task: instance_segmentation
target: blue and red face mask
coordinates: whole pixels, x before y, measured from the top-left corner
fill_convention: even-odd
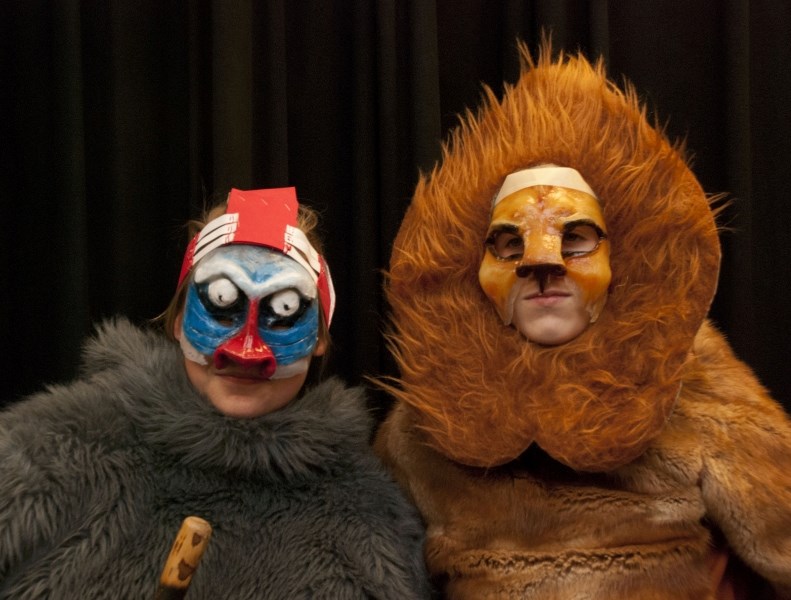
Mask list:
[[[225,214],[209,223],[191,242],[184,260],[179,284],[188,277],[180,343],[187,359],[221,369],[232,362],[247,368],[255,368],[264,378],[285,378],[306,371],[318,339],[321,311],[328,326],[334,307],[334,293],[328,269],[322,257],[314,250],[296,224],[297,204],[294,187],[246,192],[232,190]]]

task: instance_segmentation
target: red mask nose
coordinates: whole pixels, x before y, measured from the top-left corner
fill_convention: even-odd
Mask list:
[[[261,377],[270,378],[273,374],[277,366],[276,360],[271,350],[261,339],[257,331],[258,313],[258,304],[252,301],[249,307],[247,321],[238,334],[218,347],[213,356],[214,368],[222,369],[233,363],[248,369],[257,368]]]

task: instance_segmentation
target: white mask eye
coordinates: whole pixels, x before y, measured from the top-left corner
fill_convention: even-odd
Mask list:
[[[207,287],[207,293],[209,301],[215,306],[219,308],[226,308],[234,304],[239,299],[239,290],[229,279],[221,278],[209,283]]]
[[[270,307],[273,314],[279,317],[288,317],[293,315],[300,309],[301,303],[301,297],[294,289],[288,289],[276,293],[271,296],[269,300]]]

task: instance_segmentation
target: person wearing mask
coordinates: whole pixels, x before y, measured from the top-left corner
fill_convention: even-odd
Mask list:
[[[371,425],[362,390],[346,388],[336,379],[319,380],[318,363],[327,350],[335,298],[330,274],[317,239],[315,214],[298,204],[294,187],[246,191],[236,190],[201,223],[186,252],[177,291],[163,318],[165,332],[139,329],[121,317],[103,324],[84,348],[81,375],[72,383],[52,386],[0,412],[0,598],[154,598],[166,556],[182,520],[192,515],[206,521],[213,530],[206,550],[190,582],[189,599],[422,598],[428,594],[421,553],[423,531],[418,517],[368,448]]]

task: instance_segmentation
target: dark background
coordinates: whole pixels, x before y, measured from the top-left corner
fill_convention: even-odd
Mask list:
[[[672,137],[687,137],[697,174],[708,193],[728,192],[732,203],[722,218],[724,255],[720,286],[712,314],[740,357],[747,361],[779,400],[789,407],[791,388],[788,372],[790,304],[789,182],[791,178],[791,3],[781,0],[590,0],[586,1],[378,0],[169,1],[157,0],[5,0],[0,3],[0,191],[2,203],[0,335],[4,402],[74,375],[81,342],[97,319],[122,313],[140,324],[160,313],[173,293],[186,239],[180,225],[199,212],[207,195],[228,190],[296,185],[301,201],[320,210],[339,303],[333,328],[333,368],[350,382],[393,369],[381,336],[385,312],[380,291],[381,271],[420,170],[429,170],[440,154],[440,142],[465,108],[478,106],[483,82],[500,93],[503,81],[514,81],[518,72],[517,35],[536,49],[542,28],[552,32],[555,47],[603,57],[614,80],[629,79]]]

